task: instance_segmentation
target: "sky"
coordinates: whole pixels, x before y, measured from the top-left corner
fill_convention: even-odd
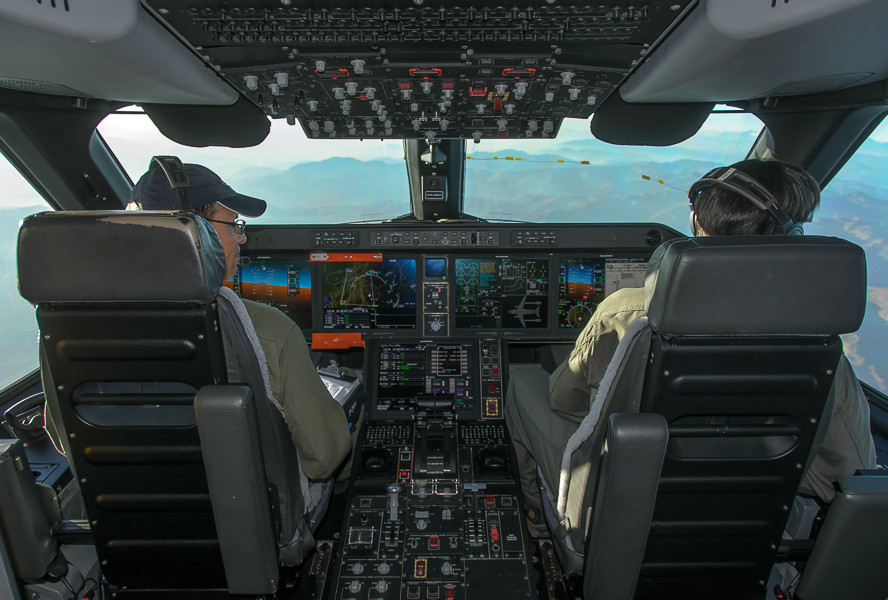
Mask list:
[[[0,154],[0,189],[3,189],[2,199],[0,197],[0,208],[24,207],[29,206],[46,205],[43,200],[30,185],[4,157]]]

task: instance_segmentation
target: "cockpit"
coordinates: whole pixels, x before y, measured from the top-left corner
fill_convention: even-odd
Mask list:
[[[668,598],[703,592],[733,598],[886,597],[888,590],[872,559],[888,526],[888,490],[876,467],[826,485],[841,501],[796,493],[826,434],[839,355],[854,369],[878,466],[888,464],[888,252],[885,248],[888,46],[882,30],[888,7],[879,1],[613,0],[603,3],[400,0],[318,2],[297,0],[54,0],[0,5],[0,248],[7,259],[0,269],[0,408],[0,598],[288,598],[439,600],[487,598]],[[601,385],[604,414],[565,416],[578,433],[557,442],[557,473],[526,470],[506,417],[517,384],[544,405],[557,373],[590,363],[574,346],[612,301],[644,289],[646,315]],[[776,161],[804,169],[820,189],[820,203],[802,236],[756,236],[735,253],[731,240],[696,239],[692,184],[710,171],[746,159]],[[339,470],[322,485],[303,474],[272,395],[279,375],[265,366],[264,341],[237,312],[238,299],[294,324],[311,371],[345,414],[351,446]],[[267,211],[237,229],[239,256],[231,277],[213,280],[212,225],[189,210],[125,211],[152,158],[209,167],[234,190],[267,201]],[[142,293],[139,273],[171,285],[186,267],[200,284],[164,301]],[[653,290],[672,286],[688,293],[650,311]],[[862,513],[829,518],[833,506],[865,498]],[[526,477],[538,477],[545,503],[527,503]],[[710,281],[697,253],[721,275],[719,292],[694,282]],[[141,236],[155,227],[171,245],[155,249]],[[725,317],[741,320],[738,331],[714,331]],[[712,297],[723,312],[698,313]],[[846,533],[855,547],[842,559]]]

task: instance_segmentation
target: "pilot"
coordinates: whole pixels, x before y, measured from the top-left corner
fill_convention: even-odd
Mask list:
[[[645,315],[645,288],[624,288],[607,297],[599,306],[577,339],[571,353],[550,376],[541,370],[517,370],[510,380],[504,412],[507,424],[513,440],[532,534],[545,535],[546,529],[540,516],[541,503],[534,458],[543,472],[557,476],[566,442],[589,411],[590,405],[619,342],[631,322]],[[870,410],[858,381],[847,358],[842,356],[834,378],[835,406],[823,445],[804,477],[799,492],[829,503],[835,494],[833,483],[839,475],[852,474],[858,469],[874,468],[876,464],[874,445],[870,430]],[[691,198],[690,222],[693,235],[761,235],[782,231],[772,214],[731,190],[715,186],[704,188]],[[816,181],[803,169],[775,161],[745,160],[731,166],[756,180],[774,195],[783,211],[794,223],[809,222],[819,203],[820,192]],[[550,489],[558,489],[558,479],[545,482]]]
[[[349,429],[344,410],[330,395],[317,373],[308,353],[306,341],[300,328],[282,312],[270,306],[245,299],[243,303],[254,326],[267,360],[272,393],[282,406],[293,441],[298,451],[301,469],[309,479],[324,480],[336,473],[338,468],[350,466],[342,463],[352,448]],[[266,211],[267,202],[237,193],[209,168],[195,164],[185,164],[189,180],[188,197],[194,212],[212,224],[223,246],[226,265],[226,279],[234,278],[240,258],[240,245],[246,241],[244,230],[245,222],[238,216],[259,217]],[[180,200],[161,168],[150,168],[140,179],[133,190],[129,210],[175,210],[180,208]],[[338,479],[346,480],[348,475],[340,470]]]

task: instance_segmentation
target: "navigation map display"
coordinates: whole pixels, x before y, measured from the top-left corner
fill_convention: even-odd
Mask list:
[[[456,258],[455,263],[455,275],[457,295],[455,321],[455,328],[547,328],[548,290],[548,259],[515,259],[503,257],[491,258]]]
[[[311,278],[310,262],[306,259],[260,258],[251,260],[249,265],[239,265],[235,278],[224,283],[242,298],[270,305],[280,310],[286,314],[303,329],[312,329]]]
[[[601,301],[617,290],[628,287],[643,287],[647,264],[647,259],[627,258],[563,258],[559,260],[558,283],[558,328],[575,328],[582,329],[594,313]]]
[[[324,262],[322,272],[323,314],[323,329],[379,329],[415,327],[417,319],[416,290],[416,259],[384,259],[376,262]]]
[[[472,370],[477,361],[472,343],[405,343],[401,344],[381,344],[378,351],[377,411],[401,411],[414,409],[417,400],[427,399],[451,403],[456,410],[472,410],[475,405],[475,375]]]

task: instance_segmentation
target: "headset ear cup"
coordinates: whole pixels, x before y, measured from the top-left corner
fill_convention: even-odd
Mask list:
[[[804,235],[803,223],[792,222],[788,229],[784,229],[774,220],[765,231],[765,235],[777,235],[800,236]]]

